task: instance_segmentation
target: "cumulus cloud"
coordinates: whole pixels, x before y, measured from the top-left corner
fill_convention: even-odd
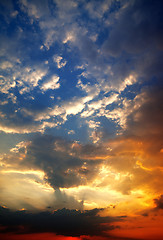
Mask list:
[[[37,114],[36,115],[35,117],[36,121],[40,120],[49,119],[50,117],[59,118],[58,123],[61,124],[66,122],[69,115],[76,115],[82,112],[86,106],[86,104],[92,100],[94,96],[94,94],[83,97],[75,97],[71,99],[68,101],[62,101],[57,105],[51,108],[49,108],[42,112]]]
[[[4,70],[5,69],[12,68],[13,66],[13,64],[12,63],[8,61],[5,61],[0,64],[0,68]]]
[[[90,117],[98,112],[97,106],[101,109],[97,116],[106,116],[110,119],[114,120],[122,126],[125,125],[125,120],[121,121],[120,108],[110,111],[108,105],[110,105],[116,101],[108,102],[110,98],[108,96],[102,97],[100,93],[105,92],[106,95],[111,90],[120,92],[124,91],[127,87],[132,85],[137,82],[137,76],[134,70],[131,71],[130,64],[126,65],[126,56],[123,60],[120,67],[119,61],[114,65],[107,61],[102,51],[101,46],[91,39],[94,33],[89,34],[90,26],[86,27],[78,26],[80,25],[73,20],[80,16],[79,4],[73,1],[69,1],[69,3],[64,4],[64,10],[61,3],[57,1],[53,4],[40,2],[39,7],[37,1],[20,1],[21,10],[28,14],[32,21],[37,21],[44,34],[46,35],[46,41],[41,46],[45,46],[46,42],[49,47],[56,41],[63,42],[65,37],[71,35],[75,36],[71,42],[72,43],[65,42],[71,51],[77,48],[83,60],[90,64],[85,64],[85,71],[79,76],[82,80],[79,80],[77,86],[88,96],[81,98],[73,97],[67,101],[67,103],[62,102],[56,106],[48,106],[41,111],[38,108],[35,114],[32,110],[34,115],[32,118],[31,124],[36,125],[31,127],[31,130],[38,131],[46,129],[46,127],[55,127],[65,122],[68,116],[72,114],[77,116],[80,112],[82,117]],[[17,67],[13,74],[13,80],[9,83],[5,84],[4,91],[7,95],[12,88],[18,87],[20,95],[23,95],[35,90],[38,85],[41,90],[46,91],[50,89],[53,90],[60,88],[59,78],[57,74],[53,75],[51,74],[52,77],[48,78],[48,72],[47,67],[39,68],[38,66],[32,67],[24,67],[21,69]],[[112,4],[110,1],[103,1],[97,9],[94,3],[84,3],[80,6],[82,11],[88,11],[90,19],[89,20],[96,30],[97,28],[91,19],[95,17],[98,22],[103,16],[107,14]],[[58,54],[53,55],[53,59],[59,68],[65,67],[66,61]],[[50,7],[54,10],[55,3],[57,7],[57,12],[55,19],[49,12]],[[3,123],[2,125],[2,129],[8,129],[7,131],[11,133],[13,128]],[[57,117],[61,119],[54,122],[44,121],[53,117]],[[109,27],[104,20],[104,27],[101,31]],[[66,27],[69,22],[73,22],[72,27]],[[63,34],[58,29],[62,24]],[[83,77],[87,79],[85,83],[83,83]],[[123,14],[119,14],[119,18],[123,17]],[[127,9],[132,8],[130,3]],[[97,31],[97,40],[100,33]],[[93,85],[90,79],[94,79]],[[119,11],[130,11],[122,9]],[[16,99],[12,98],[16,104]],[[43,121],[43,123],[39,123],[38,121]],[[50,61],[46,61],[48,64],[49,65]],[[3,68],[8,65],[4,64]],[[94,12],[94,16],[90,14]],[[87,105],[90,100],[92,102]],[[16,131],[21,132],[21,129]],[[50,39],[47,41],[49,35]],[[23,127],[25,130],[26,126]]]
[[[52,78],[44,82],[42,86],[41,87],[42,90],[45,91],[49,89],[53,89],[52,90],[56,89],[60,87],[60,83],[58,82],[60,78],[58,77],[60,76],[55,75],[51,77]]]
[[[22,72],[22,70],[19,72],[15,72],[13,77],[17,82],[17,84],[20,88],[20,94],[25,94],[23,93],[29,92],[37,86],[39,81],[47,74],[47,70],[43,69],[26,67]]]
[[[3,93],[8,94],[10,89],[15,87],[16,85],[16,83],[13,79],[11,80],[7,78],[2,75],[0,77],[0,83],[1,87],[0,92]]]
[[[58,68],[60,68],[64,67],[67,63],[67,61],[63,59],[63,57],[56,55],[53,57],[53,59],[56,64]]]

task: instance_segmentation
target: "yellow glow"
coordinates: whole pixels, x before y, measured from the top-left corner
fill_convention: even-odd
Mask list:
[[[70,196],[74,196],[78,201],[83,201],[84,207],[84,209],[89,209],[101,207],[108,207],[108,205],[113,204],[117,204],[115,203],[120,202],[132,198],[128,195],[124,195],[121,193],[114,190],[113,190],[107,186],[105,187],[98,187],[91,185],[93,186],[81,186],[69,188],[61,188],[60,190],[64,192],[68,195]]]
[[[158,170],[163,171],[163,167],[158,167],[160,166],[151,168],[144,167],[142,163],[138,160],[136,163],[139,167],[147,171],[151,171]]]
[[[36,175],[40,177],[40,179],[43,179],[45,175],[46,174],[42,171],[38,170],[21,170],[23,171],[11,169],[9,170],[2,170],[1,173],[11,173],[26,174],[31,174]]]
[[[108,156],[82,156],[82,159],[88,159],[89,158],[91,160],[98,160],[100,159],[103,160],[101,159],[106,160],[111,157],[109,156],[109,154]]]
[[[3,186],[4,189],[3,194],[1,197],[0,205],[4,205],[10,208],[15,209],[46,209],[46,207],[51,205],[54,201],[54,189],[47,184],[44,180],[45,173],[43,171],[37,170],[24,170],[8,169],[6,170],[2,170],[0,176],[0,181]]]
[[[139,167],[140,165],[140,169],[141,168],[148,171],[152,171],[152,169],[145,167],[144,167],[142,163],[138,160],[137,162],[136,160],[136,163]]]
[[[28,182],[33,184],[42,189],[43,190],[49,192],[47,191],[51,192],[54,192],[54,190],[48,183],[44,183],[38,182],[32,179],[29,179]]]

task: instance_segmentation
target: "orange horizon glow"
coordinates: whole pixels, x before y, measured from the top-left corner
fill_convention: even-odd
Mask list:
[[[80,237],[63,236],[52,234],[54,233],[41,233],[25,234],[16,234],[10,233],[12,234],[6,233],[8,234],[1,234],[0,232],[0,239],[7,240],[30,240],[28,239],[33,240],[80,240]]]

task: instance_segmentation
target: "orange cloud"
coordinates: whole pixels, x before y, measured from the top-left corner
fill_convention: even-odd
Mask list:
[[[126,221],[117,223],[119,224],[119,228],[114,229],[111,231],[111,235],[115,237],[127,238],[132,239],[154,240],[161,240],[163,239],[163,235],[162,226],[163,216],[158,215],[158,216],[155,214],[150,215],[152,216],[141,216],[132,218],[128,218]]]

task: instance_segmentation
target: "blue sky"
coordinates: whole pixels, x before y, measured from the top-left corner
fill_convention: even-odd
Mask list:
[[[95,208],[103,208],[107,216],[107,206],[119,205],[118,210],[111,210],[114,217],[124,214],[128,216],[133,214],[142,215],[143,211],[151,212],[158,207],[154,205],[154,199],[162,201],[162,190],[161,186],[163,169],[162,160],[163,149],[162,136],[162,92],[163,30],[162,1],[142,0],[41,0],[0,1],[0,150],[2,193],[0,204],[15,210],[20,209],[26,209],[32,211],[50,209],[74,208],[88,211]],[[129,201],[129,210],[125,213],[126,202]],[[29,194],[31,188],[31,194],[30,198],[25,197]],[[9,182],[12,177],[13,185]]]
[[[80,136],[83,131],[85,136],[81,136],[81,141],[99,141],[93,138],[93,132],[100,133],[105,130],[105,124],[111,134],[114,136],[123,125],[119,119],[119,106],[123,107],[123,100],[129,101],[133,99],[139,92],[141,82],[134,69],[135,61],[134,57],[129,50],[116,56],[113,52],[109,53],[108,39],[110,34],[115,32],[112,29],[116,21],[119,9],[127,3],[116,1],[92,2],[78,1],[63,1],[52,2],[44,1],[39,2],[31,1],[12,2],[1,3],[2,9],[2,14],[1,29],[3,42],[2,47],[1,80],[2,84],[1,97],[2,116],[1,129],[5,132],[24,134],[25,133],[40,132],[44,133],[48,132],[67,137],[74,140],[76,139],[80,140]],[[7,120],[3,120],[7,116]]]

